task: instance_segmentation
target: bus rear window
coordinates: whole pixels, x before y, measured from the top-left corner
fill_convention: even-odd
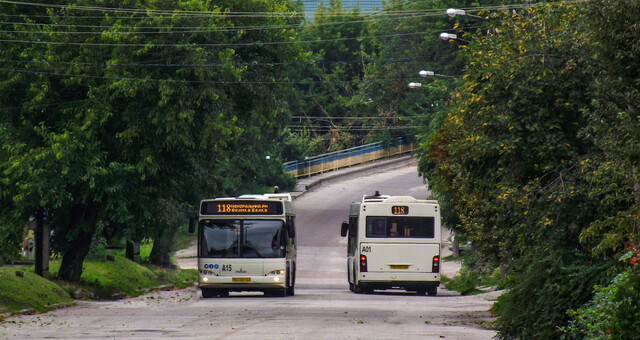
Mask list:
[[[366,219],[366,237],[371,238],[433,238],[435,234],[435,217],[411,217],[391,216],[385,217],[379,216],[368,216]]]

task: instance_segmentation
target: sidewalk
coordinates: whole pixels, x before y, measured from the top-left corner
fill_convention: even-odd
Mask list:
[[[314,175],[310,177],[302,177],[298,178],[298,184],[290,194],[294,198],[298,197],[311,190],[315,187],[324,183],[328,183],[338,178],[344,179],[343,177],[355,175],[360,176],[385,171],[393,168],[405,166],[417,162],[416,156],[411,155],[407,155],[393,158],[369,162],[362,164],[336,170],[329,171],[321,174]]]

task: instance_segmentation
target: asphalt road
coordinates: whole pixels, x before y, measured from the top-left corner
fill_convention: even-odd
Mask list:
[[[400,291],[380,291],[373,294],[355,294],[349,291],[346,279],[346,240],[339,235],[341,222],[347,219],[349,204],[378,189],[381,194],[413,196],[426,199],[428,192],[414,165],[386,171],[382,173],[346,179],[319,186],[297,198],[294,202],[297,212],[298,244],[298,271],[295,296],[281,298],[267,297],[252,292],[234,293],[228,298],[203,299],[195,287],[182,290],[153,292],[137,298],[103,302],[80,301],[77,306],[44,314],[10,317],[0,327],[0,338],[19,339],[150,339],[167,338],[190,339],[475,339],[491,339],[496,332],[481,327],[488,321],[492,320],[489,309],[499,292],[464,297],[440,287],[437,296],[418,296]],[[195,248],[180,252],[180,267],[195,267]],[[454,276],[458,268],[457,263],[444,261],[442,274]],[[443,255],[449,249],[445,245]]]

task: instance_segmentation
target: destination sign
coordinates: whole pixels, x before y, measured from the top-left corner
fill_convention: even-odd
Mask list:
[[[207,201],[202,203],[201,210],[201,215],[283,215],[283,209],[282,202],[268,201],[242,200],[234,200],[232,201]]]
[[[407,206],[392,206],[392,215],[407,215],[409,212],[409,207]]]

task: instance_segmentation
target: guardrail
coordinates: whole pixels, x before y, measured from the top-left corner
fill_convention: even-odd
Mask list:
[[[300,160],[292,161],[284,163],[285,171],[296,178],[314,175],[347,167],[364,163],[375,160],[392,157],[415,151],[415,143],[404,143],[400,138],[396,142],[388,143],[385,148],[385,142],[378,142],[310,157]]]

